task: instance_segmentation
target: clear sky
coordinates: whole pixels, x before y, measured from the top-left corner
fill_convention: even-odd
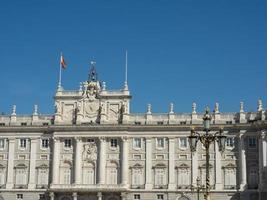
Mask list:
[[[197,102],[197,111],[203,111],[206,105],[214,107],[215,102],[220,102],[220,112],[235,112],[239,110],[239,102],[244,101],[246,111],[256,110],[259,97],[263,100],[264,109],[267,105],[267,1],[225,0],[212,1],[186,0],[113,0],[78,1],[56,0],[10,0],[0,2],[0,67],[1,71],[0,86],[1,95],[0,100],[0,112],[10,113],[12,105],[17,104],[17,114],[32,114],[33,104],[38,104],[40,113],[50,113],[54,112],[53,97],[57,86],[60,52],[62,51],[68,66],[62,76],[64,89],[74,90],[79,88],[79,82],[87,79],[90,61],[95,59],[98,73],[101,80],[106,82],[108,89],[119,89],[123,87],[124,77],[125,49],[128,49],[129,87],[133,97],[131,105],[132,112],[145,112],[147,103],[152,103],[152,112],[167,112],[170,102],[174,103],[176,112],[191,112],[192,102]]]

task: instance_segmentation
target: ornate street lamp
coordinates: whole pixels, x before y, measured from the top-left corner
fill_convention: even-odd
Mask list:
[[[209,166],[209,161],[210,157],[209,154],[209,150],[210,144],[216,141],[218,142],[219,150],[220,152],[224,151],[225,147],[225,144],[226,136],[223,135],[223,131],[221,128],[219,132],[214,133],[210,133],[210,126],[212,117],[209,113],[209,108],[207,107],[205,111],[205,113],[203,117],[203,122],[204,130],[203,128],[204,133],[202,134],[197,132],[193,129],[191,130],[191,134],[189,137],[190,148],[192,152],[196,151],[197,146],[197,142],[199,141],[204,145],[206,152],[206,180],[205,199],[207,200],[211,200],[210,193],[210,185]]]

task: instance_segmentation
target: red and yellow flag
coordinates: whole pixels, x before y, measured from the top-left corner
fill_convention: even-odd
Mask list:
[[[66,69],[67,65],[64,59],[63,55],[61,55],[60,62],[61,67],[64,69]]]

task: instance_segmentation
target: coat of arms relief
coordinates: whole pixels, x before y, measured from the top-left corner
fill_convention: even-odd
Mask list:
[[[97,159],[97,147],[95,143],[88,143],[84,145],[83,158],[83,160],[89,161],[93,161]]]

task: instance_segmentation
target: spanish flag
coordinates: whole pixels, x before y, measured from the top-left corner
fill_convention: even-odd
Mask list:
[[[60,64],[63,69],[66,69],[67,65],[62,54],[61,53]]]

